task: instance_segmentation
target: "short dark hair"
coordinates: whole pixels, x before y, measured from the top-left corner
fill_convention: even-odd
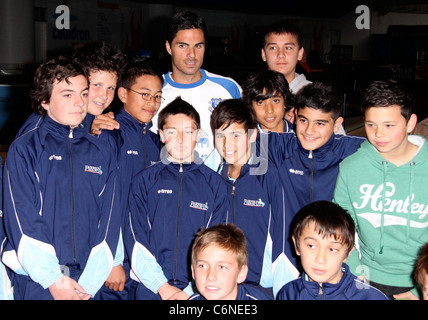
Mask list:
[[[162,86],[164,82],[164,79],[162,74],[156,65],[149,59],[134,59],[128,63],[125,69],[119,86],[124,87],[131,87],[137,80],[141,76],[145,75],[149,75],[157,77],[160,79]]]
[[[159,112],[158,119],[158,129],[162,130],[166,122],[167,118],[171,115],[183,114],[189,117],[194,120],[198,129],[200,129],[200,118],[199,114],[193,106],[189,103],[185,101],[179,96],[172,101],[168,104]]]
[[[314,222],[315,226],[319,233],[325,237],[333,236],[335,240],[337,240],[348,246],[348,254],[354,246],[355,238],[355,224],[351,216],[340,206],[330,201],[320,200],[311,203],[305,206],[297,213],[292,222],[291,227],[292,232],[295,239],[297,248],[299,248],[299,239],[304,229],[310,222]]]
[[[65,56],[59,56],[42,63],[36,70],[34,78],[34,87],[31,92],[30,95],[34,112],[43,116],[48,112],[41,106],[42,102],[49,103],[55,82],[60,82],[64,81],[68,82],[69,77],[74,77],[82,75],[88,80],[88,76],[83,68],[80,64]]]
[[[247,105],[243,100],[239,99],[227,99],[220,102],[216,107],[213,112],[211,116],[210,124],[213,135],[216,129],[218,129],[226,125],[225,129],[234,123],[243,124],[246,131],[257,128],[257,119],[254,110]]]
[[[300,50],[303,46],[303,36],[301,31],[296,25],[286,21],[278,21],[269,26],[266,30],[264,34],[264,36],[262,40],[262,47],[266,46],[266,41],[267,37],[271,34],[281,34],[288,33],[293,35],[296,39],[299,48]]]
[[[295,106],[297,110],[302,109],[306,107],[312,108],[320,111],[324,113],[331,113],[333,120],[337,120],[342,113],[343,105],[343,99],[341,94],[331,85],[326,83],[319,82],[315,82],[307,85],[297,94],[295,101]]]
[[[293,105],[293,95],[289,89],[289,85],[285,77],[282,73],[276,72],[268,69],[264,69],[250,74],[245,80],[242,85],[242,99],[250,106],[252,106],[252,101],[259,101],[268,99],[275,95],[281,94],[283,96],[285,107],[290,110]]]
[[[424,284],[425,278],[425,277],[428,273],[428,243],[427,243],[421,247],[418,254],[418,259],[417,259],[414,273],[414,277],[416,281],[422,289],[422,285]],[[425,286],[427,285],[425,282]]]
[[[89,76],[91,72],[97,71],[101,71],[112,72],[116,74],[119,82],[122,75],[124,66],[126,65],[126,58],[122,51],[115,47],[104,42],[90,42],[85,44],[77,49],[76,50],[73,55],[73,59],[77,60],[83,67],[88,75]]]
[[[371,107],[387,107],[395,105],[399,106],[401,110],[401,113],[408,122],[410,118],[414,111],[415,105],[415,101],[413,95],[396,81],[392,80],[388,80],[386,81],[374,81],[367,89],[363,98],[362,106],[361,107],[363,114]]]
[[[182,11],[176,13],[171,17],[167,26],[167,41],[171,44],[177,33],[182,30],[194,29],[198,29],[202,30],[205,40],[206,38],[207,28],[204,19],[195,13],[190,11]]]

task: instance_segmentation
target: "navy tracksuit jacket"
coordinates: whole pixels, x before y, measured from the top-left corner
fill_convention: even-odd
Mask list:
[[[248,164],[255,161],[256,157],[251,157],[249,162],[242,167],[240,175],[235,181],[228,177],[229,166],[224,162],[219,171],[228,184],[228,193],[229,213],[228,222],[233,224],[242,229],[246,237],[249,260],[248,264],[249,270],[245,282],[255,285],[259,285],[265,288],[273,288],[274,296],[285,283],[296,278],[299,274],[297,270],[288,259],[292,254],[288,246],[284,246],[285,238],[284,222],[285,216],[285,190],[282,185],[277,169],[273,163],[260,161],[256,164]],[[260,173],[257,169],[263,169]]]
[[[190,296],[193,292],[189,286],[192,279],[190,272],[190,257],[191,245],[196,232],[202,228],[226,222],[227,216],[226,192],[225,181],[215,172],[203,164],[192,163],[184,164],[172,163],[165,159],[147,168],[133,178],[129,199],[130,213],[125,244],[131,260],[131,277],[140,283],[137,288],[136,299],[156,299],[157,292],[160,286],[166,282],[186,291]]]
[[[261,141],[263,141],[263,135],[268,136],[268,150],[266,150],[266,144],[261,143],[261,148],[263,155],[267,153],[270,160],[276,165],[285,189],[286,221],[286,236],[290,250],[294,252],[294,245],[292,244],[289,226],[296,213],[304,206],[314,201],[321,200],[332,201],[335,186],[339,168],[339,163],[345,158],[356,151],[365,138],[356,136],[332,135],[328,141],[320,148],[312,151],[304,150],[295,133],[290,133],[269,133],[261,134]],[[293,265],[297,263],[295,255]]]
[[[107,133],[102,139],[91,136],[83,124],[71,130],[69,126],[59,124],[46,115],[41,125],[22,135],[11,144],[5,166],[3,183],[4,197],[4,221],[9,243],[9,247],[15,254],[3,254],[3,262],[7,265],[11,261],[15,271],[19,275],[20,282],[15,284],[15,299],[25,298],[49,299],[50,295],[46,289],[60,278],[64,272],[68,272],[94,297],[111,271],[118,246],[120,225],[119,192],[116,183],[118,164],[118,141]],[[25,283],[34,283],[38,285],[30,290],[25,289]],[[94,277],[95,271],[99,275]]]
[[[343,276],[337,284],[323,283],[321,284],[309,279],[306,273],[302,273],[302,277],[286,284],[280,291],[277,298],[279,300],[389,300],[387,296],[377,289],[359,279],[349,271],[348,265],[343,262],[342,267]]]

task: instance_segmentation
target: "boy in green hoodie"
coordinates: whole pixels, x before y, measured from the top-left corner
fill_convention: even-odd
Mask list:
[[[362,105],[362,110],[365,117],[365,127],[368,140],[362,143],[360,149],[341,163],[334,194],[334,201],[350,213],[356,224],[358,238],[355,251],[351,253],[348,263],[352,272],[363,277],[391,298],[412,298],[416,290],[409,292],[414,286],[412,279],[412,271],[420,247],[428,241],[428,144],[424,137],[409,135],[416,125],[417,118],[413,111],[414,102],[412,96],[393,81],[376,81],[370,85],[365,94]]]

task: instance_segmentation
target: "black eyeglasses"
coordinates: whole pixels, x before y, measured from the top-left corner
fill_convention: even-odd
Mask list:
[[[123,87],[126,89],[134,92],[140,95],[141,95],[142,99],[146,101],[151,101],[152,99],[153,98],[156,103],[161,103],[166,99],[162,97],[161,94],[157,94],[154,96],[148,93],[143,92],[139,92],[132,89],[128,87]]]

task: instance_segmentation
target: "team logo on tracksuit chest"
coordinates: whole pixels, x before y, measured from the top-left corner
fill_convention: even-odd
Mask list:
[[[86,172],[93,173],[97,174],[102,175],[103,172],[102,171],[101,166],[97,166],[85,165],[85,167],[84,171]]]
[[[265,205],[265,204],[260,197],[258,200],[245,199],[245,197],[243,203],[244,206],[257,207],[264,207]]]
[[[192,208],[200,210],[207,211],[208,209],[208,204],[207,202],[203,203],[198,202],[194,201],[190,201],[190,203],[189,207]]]

